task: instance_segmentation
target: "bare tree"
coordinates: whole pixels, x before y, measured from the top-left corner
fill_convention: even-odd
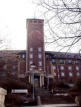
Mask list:
[[[81,0],[37,0],[37,2],[36,2],[38,6],[38,8],[42,7],[43,9],[43,14],[46,21],[45,22],[46,25],[44,26],[48,26],[47,31],[44,32],[47,32],[46,35],[47,38],[46,41],[47,44],[52,44],[50,45],[54,44],[57,48],[58,46],[59,51],[62,51],[64,49],[68,51],[71,51],[72,47],[73,48],[75,49],[77,45],[78,50],[80,50],[81,40]],[[49,30],[49,34],[48,31],[48,29]],[[51,36],[48,36],[49,35]]]

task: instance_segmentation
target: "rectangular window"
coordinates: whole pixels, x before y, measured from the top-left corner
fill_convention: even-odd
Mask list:
[[[70,59],[68,60],[66,60],[67,65],[68,64],[71,64],[72,62],[72,60]]]
[[[24,53],[22,56],[23,60],[25,57]]]
[[[29,54],[29,58],[32,59],[33,58],[33,54]]]
[[[30,68],[28,69],[31,71],[34,69]]]
[[[31,61],[29,61],[30,66],[33,62]]]
[[[33,50],[33,48],[28,49],[30,50],[31,53]]]
[[[60,64],[64,64],[64,60],[62,59],[60,59],[59,62]]]
[[[42,54],[38,54],[38,58],[42,58]]]
[[[39,68],[39,71],[42,71],[42,68]]]
[[[55,64],[56,63],[56,59],[52,59],[52,63]]]
[[[39,61],[38,64],[40,66],[42,66],[42,61]]]
[[[42,48],[40,46],[38,49],[38,52],[41,52],[42,50]]]

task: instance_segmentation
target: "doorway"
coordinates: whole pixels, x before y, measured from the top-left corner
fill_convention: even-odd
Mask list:
[[[34,76],[34,86],[36,87],[40,87],[40,76]]]

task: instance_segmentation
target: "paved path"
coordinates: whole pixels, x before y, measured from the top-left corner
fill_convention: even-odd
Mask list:
[[[52,96],[52,95],[51,96],[48,90],[42,88],[36,88],[36,93],[35,93],[37,96],[40,96],[41,101],[42,105],[41,104],[37,106],[37,107],[79,107],[74,103],[74,101],[72,101],[72,99],[68,96],[68,98],[66,96],[65,97],[62,97],[62,96]],[[59,104],[59,103],[61,103]],[[36,107],[36,106],[35,107]]]
[[[42,105],[37,107],[77,107],[77,105],[75,104],[51,104],[49,105]]]
[[[30,107],[79,107],[76,104],[50,104],[50,105],[39,105],[39,106],[30,106]],[[22,107],[26,107],[26,106],[22,106]],[[28,106],[27,106],[28,107]]]

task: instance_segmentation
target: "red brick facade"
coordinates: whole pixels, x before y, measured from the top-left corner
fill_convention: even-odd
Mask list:
[[[31,70],[31,66],[33,63],[36,67],[36,70],[39,70],[40,72],[44,72],[45,68],[45,58],[44,43],[44,30],[43,32],[44,29],[43,28],[44,24],[43,26],[44,22],[43,24],[44,21],[43,20],[35,19],[28,19],[27,22],[27,57],[26,61],[27,65],[26,63],[27,67],[27,71],[30,71]]]
[[[23,78],[28,75],[28,73],[32,71],[31,65],[35,65],[35,70],[38,71],[38,74],[36,74],[36,79],[38,78],[39,81],[44,82],[44,77],[47,78],[53,78],[57,81],[58,80],[68,81],[69,82],[74,81],[79,78],[81,78],[81,56],[79,56],[79,54],[72,53],[68,53],[56,52],[45,52],[44,49],[44,21],[39,19],[28,19],[27,22],[27,45],[27,49],[23,51],[21,50],[20,52],[19,50],[15,51],[14,50],[10,51],[0,51],[0,72],[4,72],[2,71],[6,70],[6,72],[10,72],[14,75],[17,74],[18,76]],[[55,73],[54,74],[54,75],[51,74]],[[38,76],[40,77],[37,77]],[[44,86],[44,83],[43,84]]]

